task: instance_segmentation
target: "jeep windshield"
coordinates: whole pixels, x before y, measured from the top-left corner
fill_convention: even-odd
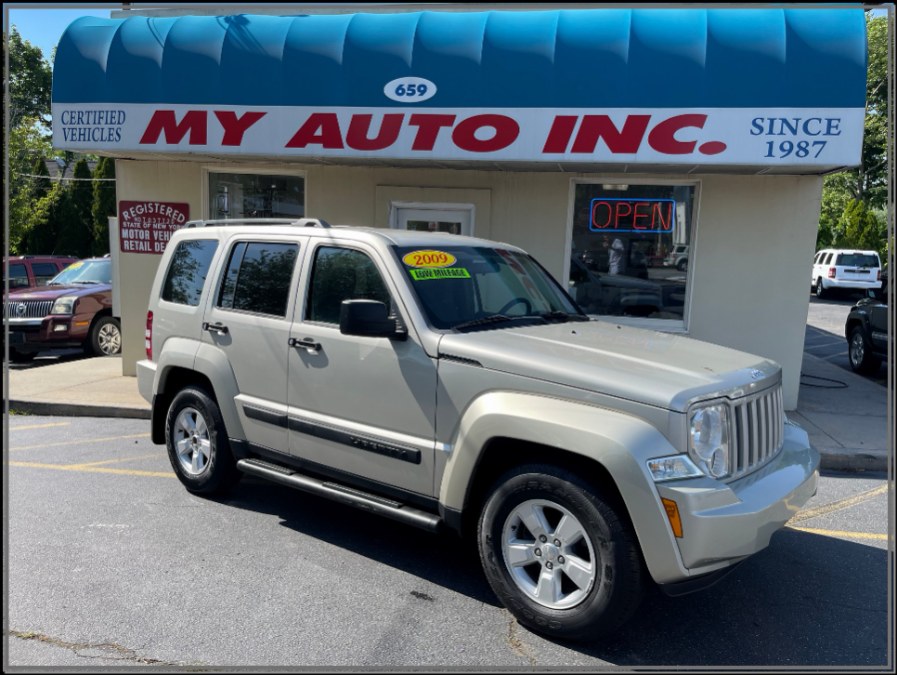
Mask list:
[[[549,274],[531,256],[504,249],[464,246],[441,246],[434,249],[419,247],[394,247],[422,309],[431,325],[436,328],[464,331],[498,328],[520,325],[589,320]]]
[[[100,259],[75,262],[67,267],[48,282],[48,285],[107,284],[112,284],[111,259]]]

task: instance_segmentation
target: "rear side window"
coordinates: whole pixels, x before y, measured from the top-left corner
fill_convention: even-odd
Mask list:
[[[32,271],[34,275],[36,285],[46,285],[47,282],[58,274],[60,268],[54,263],[38,263],[36,262],[32,264]]]
[[[162,299],[169,302],[193,306],[198,306],[206,277],[218,244],[217,240],[205,240],[199,239],[180,242],[173,253],[162,291]]]
[[[286,312],[292,276],[299,249],[298,244],[288,243],[256,242],[239,242],[232,250],[228,266],[221,288],[217,305],[221,308],[239,310],[284,317]]]

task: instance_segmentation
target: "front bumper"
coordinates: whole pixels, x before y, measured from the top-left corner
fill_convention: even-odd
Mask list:
[[[676,539],[682,562],[688,573],[681,579],[665,579],[669,583],[712,572],[730,566],[767,547],[773,534],[784,526],[816,492],[819,474],[819,453],[811,447],[806,432],[795,425],[786,422],[783,449],[775,458],[762,468],[740,479],[727,484],[707,478],[657,484],[659,496],[676,502],[682,522],[683,536]]]
[[[8,320],[9,336],[9,345],[22,352],[36,352],[49,349],[83,346],[89,338],[90,319],[85,317],[62,315],[52,315],[39,320],[20,321],[15,319]]]
[[[154,384],[157,367],[155,362],[148,360],[139,360],[136,365],[136,370],[138,389],[139,393],[148,403],[152,404],[154,397]]]

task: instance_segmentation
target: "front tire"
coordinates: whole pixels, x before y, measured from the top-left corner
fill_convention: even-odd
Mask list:
[[[231,450],[225,426],[216,402],[202,388],[188,387],[179,392],[172,401],[166,419],[166,445],[171,464],[178,478],[190,492],[207,496],[224,495],[239,479],[241,474],[236,467],[236,462]]]
[[[484,571],[493,591],[519,622],[535,631],[552,637],[575,640],[598,637],[616,630],[634,613],[642,597],[645,583],[645,572],[639,548],[629,523],[598,490],[569,471],[548,465],[531,465],[513,470],[499,480],[486,501],[478,525],[478,543]]]
[[[856,325],[850,333],[848,356],[851,368],[856,372],[864,374],[874,373],[881,366],[881,361],[872,352],[861,327]]]
[[[13,363],[29,363],[33,361],[37,355],[35,352],[23,352],[11,347],[10,348],[9,353],[10,361]]]
[[[122,343],[120,323],[117,319],[109,316],[105,316],[98,319],[91,328],[89,339],[87,346],[87,351],[97,356],[114,356],[120,354]]]

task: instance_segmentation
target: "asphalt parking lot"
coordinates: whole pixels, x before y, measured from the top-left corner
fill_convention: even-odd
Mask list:
[[[836,297],[821,299],[811,295],[809,305],[804,347],[805,352],[823,359],[846,370],[851,371],[848,358],[848,345],[844,328],[847,316],[855,303],[863,296],[859,294],[843,294]],[[887,363],[883,363],[876,373],[864,376],[886,388],[888,368]],[[837,382],[833,383],[815,382],[805,379],[804,384],[817,384],[821,386],[838,386]]]
[[[833,475],[824,477],[818,495],[770,545],[711,588],[694,595],[674,599],[651,593],[627,629],[598,644],[575,645],[549,641],[519,626],[498,603],[485,581],[474,551],[452,536],[436,536],[287,488],[246,478],[226,500],[207,500],[187,494],[173,474],[163,447],[150,444],[146,420],[15,416],[9,417],[8,482],[8,663],[17,667],[113,667],[151,665],[164,668],[302,667],[443,669],[452,667],[520,669],[538,667],[575,668],[701,666],[884,665],[888,646],[888,492],[883,475]]]

